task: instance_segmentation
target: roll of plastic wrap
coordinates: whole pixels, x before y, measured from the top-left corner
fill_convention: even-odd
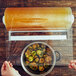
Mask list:
[[[29,7],[25,8],[6,8],[4,14],[3,21],[5,25],[7,30],[9,31],[10,30],[16,31],[19,30],[23,30],[21,31],[26,30],[32,29],[31,30],[35,29],[35,30],[39,29],[37,30],[48,29],[56,29],[54,30],[58,29],[56,30],[61,29],[67,29],[71,28],[72,24],[74,21],[74,15],[73,17],[71,8],[67,7],[54,7],[56,8],[50,7]]]

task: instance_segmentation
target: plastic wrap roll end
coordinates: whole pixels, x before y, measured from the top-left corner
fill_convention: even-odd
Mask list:
[[[74,20],[74,16],[73,14],[71,18],[72,23],[73,25]]]
[[[3,16],[2,19],[4,26],[5,24],[5,16]]]

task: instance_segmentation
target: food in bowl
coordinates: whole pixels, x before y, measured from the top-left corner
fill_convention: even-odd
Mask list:
[[[53,59],[53,55],[51,49],[47,46],[41,43],[35,43],[29,46],[25,49],[23,57],[23,61],[25,66],[29,71],[34,73],[37,74],[41,74],[48,71],[50,68],[52,64]]]

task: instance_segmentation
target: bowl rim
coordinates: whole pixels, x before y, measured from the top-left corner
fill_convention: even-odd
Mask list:
[[[51,72],[53,69],[56,63],[56,56],[54,50],[51,46],[44,42],[38,42],[40,41],[36,42],[33,42],[27,45],[23,50],[21,54],[21,63],[22,67],[26,73],[27,72],[29,75],[34,76],[44,76]],[[25,67],[23,61],[23,56],[26,49],[31,45],[35,44],[36,43],[40,43],[45,45],[49,47],[51,50],[53,54],[53,56],[54,58],[52,67],[46,72],[42,74],[41,74],[37,75],[39,74],[34,74],[28,71]]]

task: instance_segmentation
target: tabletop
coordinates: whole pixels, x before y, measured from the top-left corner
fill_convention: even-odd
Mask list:
[[[4,14],[4,11],[6,7],[71,7],[72,9],[75,20],[72,26],[73,30],[73,56],[75,60],[76,54],[76,0],[0,0],[0,68],[2,64],[6,59],[6,51],[7,53],[6,46],[6,41],[8,37],[8,33],[5,28],[4,24],[2,22],[2,18]],[[72,69],[69,69],[68,66],[55,66],[52,72],[46,76],[76,76],[76,71]],[[20,73],[22,76],[29,76],[26,72],[25,73],[21,66],[14,66]]]

